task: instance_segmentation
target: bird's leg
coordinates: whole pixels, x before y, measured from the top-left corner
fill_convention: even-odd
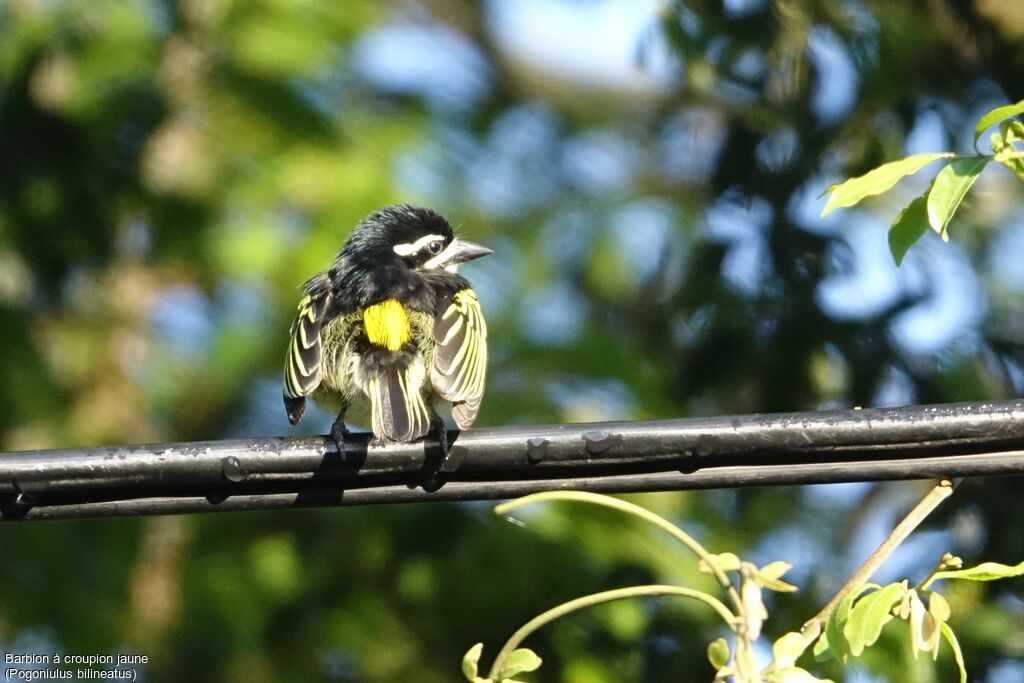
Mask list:
[[[339,454],[343,460],[346,458],[346,440],[351,434],[345,424],[345,410],[341,410],[335,420],[330,431],[330,438],[335,442]]]
[[[444,474],[455,471],[461,463],[459,459],[451,457],[452,453],[448,439],[447,429],[443,419],[435,414],[431,419],[431,427],[427,437],[429,442],[430,433],[436,434],[441,458],[436,458],[430,447],[426,447],[426,460],[424,464],[424,477],[421,484],[425,491],[436,491],[444,484]]]
[[[442,470],[450,454],[450,446],[448,440],[448,435],[446,426],[443,419],[440,416],[434,415],[431,420],[431,430],[436,434],[442,458],[441,461]]]

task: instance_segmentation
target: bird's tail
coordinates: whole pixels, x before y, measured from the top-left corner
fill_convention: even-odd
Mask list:
[[[422,390],[425,373],[421,367],[410,366],[405,368],[392,367],[369,379],[365,390],[370,399],[372,416],[372,426],[374,434],[381,439],[405,443],[424,437],[430,430],[432,413],[423,398]]]

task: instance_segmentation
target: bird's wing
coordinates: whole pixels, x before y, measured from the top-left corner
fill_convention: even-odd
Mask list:
[[[487,360],[487,329],[477,297],[472,289],[466,288],[455,293],[451,300],[440,305],[445,309],[435,318],[434,335],[436,344],[431,372],[431,382],[441,397],[452,402],[452,416],[460,429],[465,429],[472,425],[477,415],[484,390]]]
[[[321,329],[328,320],[328,310],[331,299],[330,282],[326,274],[321,274],[308,281],[305,285],[306,294],[299,303],[297,315],[291,327],[291,337],[284,370],[284,401],[289,420],[293,424],[297,424],[303,415],[306,397],[317,388],[321,380],[320,366],[321,362]]]
[[[427,435],[431,425],[431,413],[424,401],[422,390],[425,377],[425,369],[422,359],[417,357],[416,361],[404,368],[393,366],[367,378],[365,390],[370,399],[373,434],[380,439],[407,443]]]

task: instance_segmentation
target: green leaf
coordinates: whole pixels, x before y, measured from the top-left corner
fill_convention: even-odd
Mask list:
[[[845,662],[849,653],[849,647],[847,639],[844,633],[855,599],[867,590],[880,589],[878,584],[866,583],[861,586],[847,593],[830,614],[824,630],[823,637],[827,638],[828,646],[835,658],[841,662]]]
[[[709,644],[707,650],[708,659],[714,669],[717,671],[725,667],[729,660],[731,655],[729,646],[727,642],[724,638],[718,638]]]
[[[941,594],[934,592],[928,592],[928,611],[937,622],[947,622],[951,614],[951,609],[947,600]]]
[[[993,125],[1003,120],[1019,114],[1024,113],[1024,100],[1015,104],[1011,104],[998,107],[990,111],[981,117],[976,124],[974,140],[975,144],[984,131]]]
[[[889,189],[903,177],[914,174],[924,166],[941,158],[952,158],[954,154],[946,152],[914,155],[900,160],[887,163],[861,176],[849,179],[841,183],[832,186],[825,192],[831,196],[821,214],[822,218],[835,209],[855,205],[865,197],[882,193]]]
[[[462,671],[467,680],[471,682],[477,680],[478,670],[478,665],[484,644],[480,642],[471,647],[466,653],[462,661]]]
[[[1003,142],[1007,144],[1018,141],[1024,140],[1024,124],[1017,120],[1008,120],[1001,123],[1000,128],[1000,132]]]
[[[939,172],[928,193],[927,204],[928,219],[931,226],[944,240],[948,240],[947,226],[966,194],[990,159],[980,156],[954,160]]]
[[[784,581],[779,578],[792,568],[792,565],[784,561],[775,561],[757,570],[754,575],[754,581],[762,587],[777,592],[794,592],[798,590],[797,587]]]
[[[909,249],[925,232],[929,226],[926,210],[927,195],[923,195],[914,200],[902,211],[893,224],[889,231],[888,240],[890,251],[897,266],[901,264],[906,253]]]
[[[960,674],[960,683],[967,683],[967,674],[964,661],[963,654],[957,639],[951,627],[946,622],[940,622],[939,627],[941,633],[949,644],[953,652]]]
[[[542,663],[542,659],[531,650],[527,648],[519,648],[510,653],[503,664],[498,676],[499,680],[503,680],[524,672],[531,672],[540,667]]]
[[[829,661],[834,658],[834,654],[830,648],[827,634],[824,630],[816,641],[812,652],[816,661],[821,662]]]
[[[774,663],[777,668],[784,669],[792,667],[795,663],[798,657],[803,653],[806,648],[803,637],[800,633],[794,632],[789,632],[781,637],[773,643],[772,650]]]
[[[739,570],[741,563],[740,558],[733,553],[729,552],[708,555],[708,561],[702,560],[698,563],[698,570],[705,573],[713,573],[711,564],[723,572]]]
[[[762,577],[772,580],[780,578],[793,567],[790,563],[783,561],[774,561],[762,567],[758,570],[758,574]]]
[[[964,569],[938,572],[934,576],[934,580],[945,579],[957,579],[979,581],[990,581],[1024,575],[1024,561],[1014,567],[993,562],[986,562],[973,567]]]
[[[1024,181],[1024,160],[1018,159],[1011,159],[1001,163],[1017,176],[1022,181]]]
[[[757,570],[754,579],[760,586],[776,592],[793,592],[798,590],[797,587],[779,579],[793,567],[790,563],[783,561],[774,561]]]
[[[799,590],[797,586],[780,580],[766,580],[759,577],[755,577],[755,582],[762,587],[775,592],[795,592]]]
[[[893,583],[885,586],[863,597],[855,604],[843,629],[851,654],[858,657],[867,646],[872,645],[878,638],[884,625],[893,617],[890,613],[893,606],[901,600],[907,591],[906,583]]]

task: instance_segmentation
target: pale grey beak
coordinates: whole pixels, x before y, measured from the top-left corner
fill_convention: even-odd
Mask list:
[[[493,249],[471,242],[457,238],[442,252],[448,254],[445,265],[461,263],[493,253]]]

